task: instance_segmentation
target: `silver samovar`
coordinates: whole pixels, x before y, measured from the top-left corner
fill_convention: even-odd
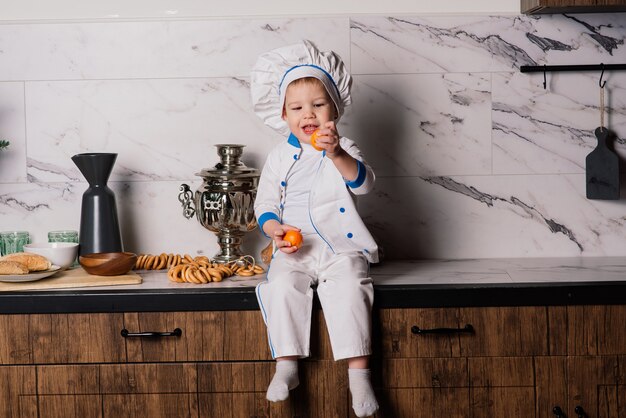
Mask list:
[[[239,144],[216,144],[221,161],[211,169],[204,169],[195,175],[203,177],[203,182],[194,195],[187,184],[181,184],[178,198],[183,208],[183,214],[188,220],[195,214],[201,225],[210,231],[216,233],[221,250],[213,259],[221,263],[227,263],[238,259],[243,255],[240,248],[245,233],[256,228],[257,224],[253,208],[260,172],[256,169],[247,167],[240,160],[244,146]]]

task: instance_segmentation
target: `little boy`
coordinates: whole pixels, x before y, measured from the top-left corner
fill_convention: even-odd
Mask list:
[[[257,286],[257,297],[267,327],[271,353],[277,362],[275,374],[267,390],[267,399],[274,402],[288,399],[289,391],[299,385],[297,359],[309,356],[309,346],[313,293],[313,286],[317,285],[317,293],[323,309],[335,360],[348,359],[349,383],[355,414],[360,417],[371,416],[379,407],[370,381],[369,358],[371,351],[371,311],[373,300],[373,287],[369,272],[369,262],[378,262],[377,246],[358,214],[354,202],[354,195],[367,193],[373,188],[374,174],[354,142],[338,134],[336,125],[346,106],[350,104],[351,78],[339,56],[333,52],[321,52],[309,41],[298,44],[277,49],[261,55],[251,74],[251,91],[255,111],[267,124],[288,139],[271,150],[262,172],[255,202],[255,213],[262,231],[273,240],[275,250],[266,281]],[[305,239],[299,249],[282,239],[287,230],[299,230]],[[318,137],[315,149],[311,144],[311,136],[316,130]]]

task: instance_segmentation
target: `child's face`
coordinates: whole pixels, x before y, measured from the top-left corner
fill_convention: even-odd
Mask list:
[[[283,118],[287,123],[291,131],[301,142],[310,143],[310,136],[317,129],[323,126],[326,122],[335,120],[334,104],[323,85],[317,80],[311,81],[307,80],[306,82],[293,82],[287,88],[285,95],[285,105],[283,111]]]

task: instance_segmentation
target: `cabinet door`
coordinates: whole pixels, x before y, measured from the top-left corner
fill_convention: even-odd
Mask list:
[[[92,365],[37,366],[38,375],[36,401],[38,418],[72,418],[99,417],[106,418],[129,417],[173,417],[197,417],[197,374],[195,364],[103,364]]]
[[[470,385],[470,395],[471,417],[476,418],[509,417],[533,417],[535,413],[535,404],[534,400],[535,386],[532,357],[481,357],[477,358],[468,358],[468,365]]]
[[[123,314],[33,314],[29,315],[0,315],[0,334],[5,335],[12,335],[0,346],[0,358],[1,364],[32,364],[118,362],[126,360],[125,345],[123,339],[119,338],[119,332],[123,322]]]
[[[503,307],[501,308],[461,308],[381,310],[379,319],[381,328],[382,355],[389,358],[416,357],[472,357],[495,356],[499,357],[545,355],[549,354],[547,308],[539,307]],[[468,325],[473,326],[473,333],[418,334],[411,332],[415,326],[423,330],[443,328],[463,330]]]
[[[617,399],[626,399],[620,396],[621,387],[617,384],[622,380],[619,376],[618,361],[616,356],[584,356],[562,357],[539,357],[535,358],[537,417],[551,416],[553,407],[559,406],[568,417],[577,417],[576,408],[581,407],[588,418],[613,418],[622,416],[619,411],[620,403]]]
[[[35,395],[36,391],[36,372],[34,366],[4,366],[0,368],[0,417],[28,417],[37,418],[37,407]]]
[[[548,341],[548,324],[546,307],[486,307],[484,308],[461,308],[459,314],[460,324],[471,324],[475,330],[475,335],[471,338],[465,338],[460,340],[461,355],[471,357],[494,356],[522,356],[545,355],[549,354]]]
[[[626,305],[607,305],[605,306],[571,306],[567,308],[567,322],[568,352],[569,356],[610,355],[626,354],[626,334],[625,330],[626,318]]]
[[[199,413],[200,417],[246,417],[282,417],[286,418],[297,417],[316,417],[343,418],[348,416],[347,366],[345,362],[323,361],[301,361],[299,370],[300,384],[297,388],[291,391],[289,399],[284,402],[271,403],[264,398],[275,367],[273,362],[225,363],[198,364]]]
[[[144,313],[124,313],[124,328],[131,334],[126,338],[118,337],[125,341],[129,362],[163,362],[186,361],[208,361],[223,360],[225,349],[224,341],[225,325],[223,312],[148,312]],[[145,337],[131,335],[139,333],[172,333],[177,329],[181,330],[181,336]]]
[[[469,417],[469,395],[467,361],[461,358],[408,358],[406,359],[383,359],[379,361],[375,359],[372,368],[376,374],[373,380],[378,400],[381,408],[377,416],[382,417],[413,418],[422,417],[426,418],[441,417]]]
[[[619,417],[618,410],[618,362],[616,356],[577,356],[568,358],[568,379],[569,401],[569,413],[573,416],[577,416],[573,413],[578,405],[582,407],[589,418],[612,418]]]
[[[413,326],[421,329],[446,328],[459,328],[458,310],[454,308],[443,308],[441,309],[381,309],[374,317],[374,339],[373,344],[384,358],[448,357],[460,357],[460,339],[470,337],[465,335],[455,334],[433,335],[417,335],[412,332]]]

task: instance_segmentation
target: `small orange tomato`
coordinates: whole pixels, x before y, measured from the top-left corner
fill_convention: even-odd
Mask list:
[[[303,242],[303,238],[301,233],[295,230],[288,230],[283,237],[283,240],[287,241],[292,245],[290,246],[295,246],[299,249],[301,247]]]
[[[322,151],[323,149],[317,146],[317,140],[319,136],[319,130],[315,130],[311,135],[310,139],[312,147],[318,151]]]

